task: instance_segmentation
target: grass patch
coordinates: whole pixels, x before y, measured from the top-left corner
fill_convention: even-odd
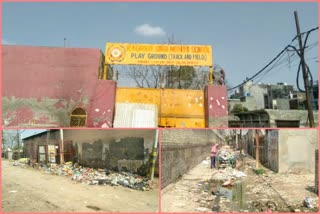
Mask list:
[[[258,175],[264,174],[265,172],[265,170],[261,168],[257,169],[253,169],[254,172]]]

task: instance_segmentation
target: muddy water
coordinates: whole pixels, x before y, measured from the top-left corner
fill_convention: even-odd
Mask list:
[[[236,181],[233,186],[227,187],[223,187],[222,184],[224,182],[217,180],[211,180],[203,186],[208,193],[208,194],[212,194],[216,196],[214,200],[210,203],[207,208],[211,209],[211,210],[216,212],[223,211],[255,211],[250,209],[249,210],[246,200],[246,183],[243,181]]]

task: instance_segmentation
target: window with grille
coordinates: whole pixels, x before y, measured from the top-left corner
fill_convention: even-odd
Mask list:
[[[79,108],[75,108],[72,112],[71,115],[70,126],[73,127],[84,127],[86,126],[87,116],[86,110],[83,108],[77,107]]]

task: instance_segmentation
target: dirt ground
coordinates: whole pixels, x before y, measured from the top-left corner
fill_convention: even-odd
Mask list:
[[[66,177],[50,175],[36,169],[30,168],[23,168],[19,166],[13,166],[8,160],[2,160],[2,212],[154,212],[158,211],[158,188],[148,191],[139,191],[120,186],[100,186],[75,183]]]
[[[214,178],[220,172],[216,169],[210,169],[209,157],[203,162],[199,164],[182,177],[179,181],[168,186],[162,190],[161,207],[161,212],[264,212],[268,211],[277,212],[317,212],[318,208],[318,197],[314,190],[314,183],[315,175],[310,173],[308,174],[300,172],[283,173],[275,173],[265,168],[261,167],[265,170],[265,174],[259,175],[255,174],[252,169],[255,167],[255,161],[252,157],[245,156],[242,161],[238,161],[236,169],[245,173],[246,177],[236,179],[237,184],[229,190],[225,189],[225,195],[217,194],[211,194],[216,181]],[[312,197],[314,208],[312,209],[308,208],[303,205],[303,200],[305,196]]]

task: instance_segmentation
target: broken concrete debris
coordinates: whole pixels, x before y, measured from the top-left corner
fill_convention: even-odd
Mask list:
[[[67,176],[72,178],[70,179],[78,183],[90,185],[101,185],[122,186],[137,190],[146,191],[151,190],[151,182],[148,178],[137,175],[132,173],[126,172],[117,172],[108,170],[100,169],[96,169],[85,167],[79,166],[75,167],[72,162],[68,162],[62,165],[56,164],[36,164],[35,167],[49,174],[61,176]],[[26,167],[28,162],[27,160],[20,161],[20,160],[13,163],[14,166],[19,166]]]

